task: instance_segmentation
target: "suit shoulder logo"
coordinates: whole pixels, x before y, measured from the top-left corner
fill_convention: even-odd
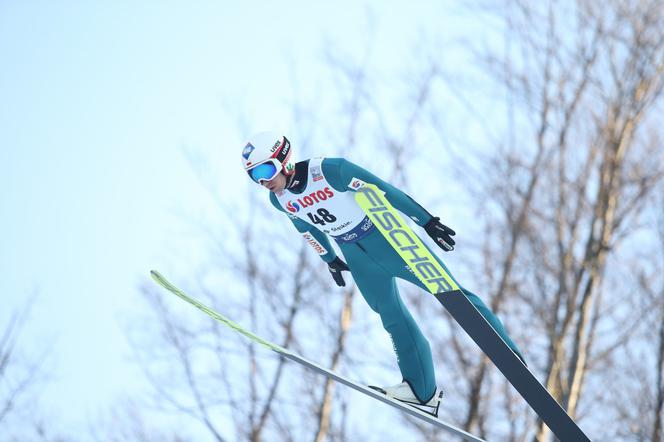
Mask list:
[[[348,185],[349,188],[356,191],[367,185],[367,183],[357,178],[353,177]]]

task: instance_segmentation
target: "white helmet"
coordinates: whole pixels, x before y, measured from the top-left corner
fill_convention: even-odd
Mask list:
[[[243,165],[245,169],[253,180],[259,183],[263,181],[269,181],[275,177],[279,172],[283,172],[285,176],[292,176],[295,172],[295,163],[290,144],[286,137],[274,132],[262,132],[253,136],[245,146],[242,153]]]

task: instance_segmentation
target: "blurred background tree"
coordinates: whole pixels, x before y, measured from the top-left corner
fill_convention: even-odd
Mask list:
[[[664,8],[660,1],[552,1],[536,3],[512,0],[479,4],[467,11],[490,30],[486,41],[439,42],[424,36],[400,72],[376,72],[369,61],[376,42],[369,40],[359,59],[330,44],[324,49],[330,76],[320,81],[337,119],[322,118],[313,104],[293,93],[292,114],[309,138],[294,147],[298,153],[341,154],[396,184],[459,231],[459,248],[443,258],[454,263],[453,272],[497,312],[521,346],[532,370],[560,403],[593,438],[617,440],[660,440],[662,415],[662,268],[652,257],[662,253],[661,221],[648,222],[663,209],[656,197],[661,194],[664,171],[661,118],[664,65]],[[209,265],[191,276],[190,292],[205,294],[206,301],[263,336],[358,380],[392,382],[397,374],[391,351],[378,323],[352,289],[336,290],[322,262],[302,243],[285,218],[270,207],[260,189],[250,189],[250,211],[233,206],[214,186],[207,186],[220,212],[215,226],[201,226],[214,246]],[[259,350],[185,308],[167,308],[162,293],[145,286],[144,293],[157,314],[158,333],[145,329],[147,337],[159,336],[158,345],[149,339],[135,348],[155,386],[155,401],[196,418],[215,440],[357,440],[374,434],[393,441],[396,427],[352,419],[359,412],[390,415],[391,411],[358,400],[356,395]],[[403,294],[433,345],[440,383],[448,393],[440,415],[491,441],[552,440],[550,432],[438,304],[419,289],[400,284]],[[405,416],[397,415],[410,439],[445,440],[445,436]],[[445,64],[447,50],[463,51],[474,61],[463,66]],[[464,109],[451,115],[446,108]],[[201,176],[205,167],[193,165]],[[460,225],[469,215],[474,222]]]
[[[459,233],[455,253],[441,255],[462,284],[482,297],[496,312],[523,351],[532,371],[593,440],[661,441],[664,395],[664,225],[662,128],[664,73],[664,4],[658,0],[559,1],[483,0],[453,7],[418,6],[423,14],[444,14],[459,27],[424,27],[405,53],[386,46],[379,36],[381,15],[392,6],[381,2],[367,8],[361,38],[348,47],[323,34],[315,64],[294,52],[282,58],[291,72],[289,98],[280,108],[292,123],[294,148],[300,160],[318,155],[346,157],[398,186]],[[151,387],[147,392],[127,388],[122,398],[90,422],[89,434],[67,434],[58,425],[57,410],[42,409],[38,400],[43,387],[53,381],[44,365],[46,352],[20,339],[31,304],[11,315],[0,330],[0,436],[9,440],[161,440],[262,441],[449,440],[447,435],[262,350],[161,291],[147,280],[138,286],[143,302],[125,318],[134,358]],[[206,199],[181,205],[178,214],[187,241],[163,245],[175,271],[161,270],[185,290],[262,336],[362,383],[391,384],[401,380],[388,336],[347,276],[347,288],[336,288],[322,260],[303,242],[286,217],[272,209],[265,192],[246,179],[223,188],[242,146],[223,145],[224,166],[189,146],[181,149]],[[550,432],[431,295],[401,282],[401,294],[431,342],[440,386],[446,391],[440,417],[492,441],[552,441]],[[255,102],[234,100],[226,85],[222,104],[243,135],[254,131]],[[168,81],[151,83],[156,72],[146,69],[146,84],[134,81],[132,65],[122,86],[138,85],[152,94]],[[148,172],[136,166],[147,189]],[[378,64],[386,51],[393,65]],[[108,50],[113,64],[121,56]]]

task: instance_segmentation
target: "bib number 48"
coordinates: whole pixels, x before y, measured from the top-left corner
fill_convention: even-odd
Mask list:
[[[333,215],[326,209],[321,208],[316,211],[316,214],[312,214],[311,212],[307,213],[308,218],[309,217],[313,224],[326,225],[326,223],[330,223],[334,222],[338,219]]]

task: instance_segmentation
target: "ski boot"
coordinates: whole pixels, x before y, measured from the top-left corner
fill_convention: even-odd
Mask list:
[[[382,393],[389,397],[410,405],[437,418],[438,416],[438,412],[440,403],[443,396],[443,391],[437,388],[436,391],[429,401],[423,403],[414,394],[409,384],[405,380],[397,385],[386,387],[369,386],[369,388],[373,389]]]

